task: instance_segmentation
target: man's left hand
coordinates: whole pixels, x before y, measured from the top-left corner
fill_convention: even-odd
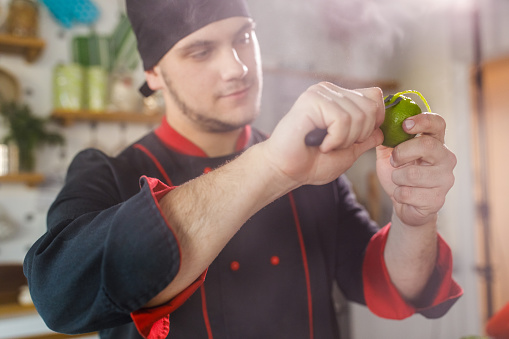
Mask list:
[[[423,113],[404,120],[403,127],[406,132],[419,135],[414,138],[400,144],[393,149],[382,146],[377,146],[377,173],[382,186],[393,202],[395,212],[402,222],[410,226],[420,226],[435,220],[438,212],[444,204],[446,195],[454,182],[453,170],[457,161],[455,156],[444,144],[446,123],[443,118],[437,114],[431,113]]]

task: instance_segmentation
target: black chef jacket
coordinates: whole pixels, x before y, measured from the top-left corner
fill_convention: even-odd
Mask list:
[[[428,317],[442,316],[462,292],[450,277],[451,268],[450,252],[441,238],[439,262],[432,284],[440,287],[439,292],[429,296],[427,308],[416,309],[404,303],[390,282],[381,255],[388,228],[382,232],[369,218],[366,212],[356,201],[344,176],[324,186],[303,186],[271,203],[249,219],[197,281],[168,304],[154,309],[141,309],[145,304],[172,281],[179,269],[180,255],[178,240],[160,211],[158,200],[172,188],[210,171],[233,159],[244,149],[265,139],[261,133],[247,126],[239,140],[237,153],[227,157],[209,158],[198,148],[173,130],[164,119],[161,126],[129,147],[117,157],[109,157],[97,150],[89,149],[78,154],[70,165],[65,184],[48,213],[48,231],[32,247],[26,257],[24,267],[34,304],[49,327],[59,332],[70,333],[100,332],[102,338],[204,338],[262,338],[266,339],[339,338],[331,295],[332,286],[336,282],[347,299],[368,305],[376,313],[402,319],[418,311]],[[371,245],[377,237],[379,245]]]

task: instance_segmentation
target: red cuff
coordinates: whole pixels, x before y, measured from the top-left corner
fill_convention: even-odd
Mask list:
[[[405,301],[401,296],[391,281],[389,274],[386,267],[383,254],[389,231],[391,225],[387,225],[372,237],[367,249],[363,265],[363,277],[364,291],[366,303],[369,309],[376,315],[384,318],[401,320],[410,316],[419,311],[426,311],[441,305],[446,305],[438,312],[443,312],[444,307],[448,308],[452,306],[453,302],[463,294],[463,290],[452,278],[452,256],[450,248],[440,235],[438,235],[438,255],[436,267],[436,281],[437,288],[433,299],[428,306],[421,308],[416,308]]]
[[[169,315],[183,304],[204,282],[206,275],[207,269],[197,280],[167,303],[158,307],[139,310],[131,313],[131,316],[138,331],[145,339],[163,339],[167,337],[170,329]]]
[[[146,181],[149,186],[150,190],[156,206],[161,216],[165,220],[166,224],[173,234],[178,246],[179,252],[179,257],[181,257],[181,249],[179,241],[174,230],[173,230],[161,209],[159,202],[165,195],[177,187],[173,186],[169,186],[162,182],[158,179],[144,176],[142,176],[142,180]]]
[[[158,179],[150,177],[144,176],[142,176],[142,179],[146,180],[146,181],[149,186],[149,187],[153,194],[154,199],[155,198],[156,202],[158,202],[169,192],[175,188],[174,186],[171,187],[162,182]]]
[[[139,310],[131,313],[131,316],[139,333],[145,338],[150,339],[161,339],[166,338],[169,332],[169,315],[184,303],[204,282],[207,269],[197,280],[167,303],[158,307]],[[176,236],[161,210],[159,202],[165,195],[175,188],[168,186],[159,180],[154,178],[143,176],[142,180],[148,184],[155,203],[161,215],[165,220],[167,225],[173,233],[178,243]],[[180,245],[178,245],[180,252]]]

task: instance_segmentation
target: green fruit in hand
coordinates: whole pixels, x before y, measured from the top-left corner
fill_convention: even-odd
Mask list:
[[[397,145],[414,137],[416,134],[409,134],[404,131],[402,125],[404,120],[412,116],[422,113],[421,108],[411,98],[401,95],[407,93],[415,93],[419,95],[424,102],[428,110],[431,111],[427,103],[420,93],[416,91],[404,91],[394,95],[392,99],[385,104],[389,105],[399,98],[403,99],[394,106],[386,108],[384,121],[380,127],[384,136],[384,140],[382,144],[387,147],[396,147]]]

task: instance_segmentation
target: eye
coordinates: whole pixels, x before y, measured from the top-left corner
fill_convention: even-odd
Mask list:
[[[208,49],[201,49],[193,52],[189,54],[189,57],[196,60],[202,60],[207,58],[211,53],[211,49],[207,48]]]

